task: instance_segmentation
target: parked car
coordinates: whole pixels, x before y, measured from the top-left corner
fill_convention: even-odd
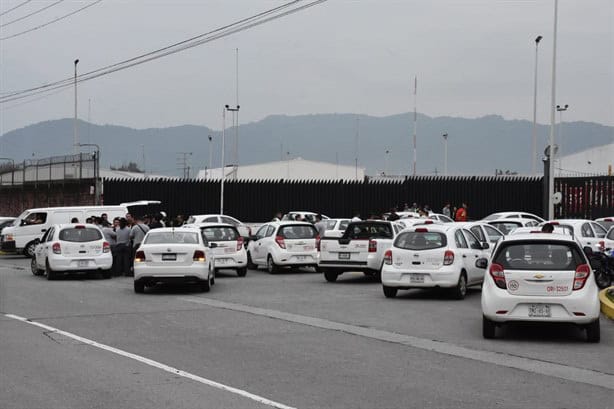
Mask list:
[[[320,256],[318,262],[318,269],[323,273],[326,280],[333,283],[341,273],[352,271],[359,271],[371,276],[379,277],[381,270],[385,251],[391,246],[394,239],[399,232],[404,229],[404,226],[395,222],[374,220],[354,222],[349,224],[344,234],[340,238],[326,237],[322,238],[320,244]]]
[[[604,246],[602,246],[606,249],[614,250],[614,226],[609,229],[609,230],[606,235],[604,242]]]
[[[484,251],[489,254],[491,254],[497,242],[505,235],[500,231],[496,227],[484,222],[480,221],[476,221],[474,222],[459,222],[457,223],[472,232],[477,239],[481,243],[489,243],[489,248]]]
[[[326,226],[325,237],[341,237],[345,231],[347,227],[351,221],[351,219],[325,219]]]
[[[559,219],[546,222],[549,223],[556,227],[571,230],[573,233],[573,237],[579,241],[582,247],[587,246],[591,247],[595,251],[602,251],[605,246],[605,238],[607,231],[598,223],[592,220],[574,219]]]
[[[191,225],[198,225],[202,223],[218,223],[229,224],[237,228],[240,235],[245,239],[249,238],[252,234],[252,229],[248,226],[242,222],[235,218],[231,216],[218,214],[205,214],[201,215],[192,215],[187,218],[186,224]]]
[[[595,219],[595,222],[599,223],[599,224],[607,230],[614,226],[614,216],[610,216],[612,217],[606,217]]]
[[[400,289],[406,290],[413,288],[448,288],[452,296],[457,299],[464,299],[468,286],[480,284],[483,280],[484,272],[476,266],[475,261],[488,255],[483,251],[491,246],[487,243],[483,244],[466,228],[455,223],[425,226],[418,226],[402,231],[395,239],[392,247],[385,252],[382,273],[382,286],[384,294],[387,298],[394,298]]]
[[[207,243],[213,243],[217,246],[211,249],[214,256],[214,264],[215,272],[222,269],[228,269],[235,270],[239,277],[245,277],[247,272],[247,253],[244,244],[244,239],[239,233],[236,227],[229,224],[211,223],[202,223],[197,226],[201,231]]]
[[[0,234],[1,234],[4,227],[12,226],[14,223],[16,219],[17,218],[11,217],[0,217]]]
[[[402,225],[404,229],[409,228],[420,225],[422,225],[443,224],[444,223],[437,220],[422,218],[407,218],[405,219],[400,219],[395,222],[401,225]]]
[[[454,221],[453,219],[445,215],[436,213],[431,213],[427,218],[439,221],[443,223],[453,223]]]
[[[507,218],[502,219],[498,219],[491,221],[486,222],[496,228],[502,233],[506,235],[510,233],[515,229],[521,227],[531,227],[538,226],[539,222],[533,219],[523,219],[519,218],[517,219]]]
[[[307,211],[290,211],[282,217],[281,221],[296,221],[296,217],[300,217],[300,221],[304,221],[312,223],[312,224],[316,222],[316,218],[315,218],[318,213],[311,212]],[[321,215],[323,220],[329,219],[329,216]]]
[[[198,228],[159,228],[148,231],[144,238],[142,243],[135,255],[134,264],[134,292],[143,293],[146,287],[154,286],[159,283],[192,283],[200,286],[201,290],[207,292],[215,282],[214,256],[211,250],[215,248],[215,244],[205,242],[203,235]]]
[[[247,258],[248,268],[254,269],[260,266],[265,266],[270,274],[278,273],[283,267],[315,267],[317,263],[317,248],[319,244],[320,238],[316,229],[311,223],[305,222],[283,221],[279,222],[269,222],[260,227],[249,243],[247,249]]]
[[[104,240],[103,234],[97,226],[89,224],[57,224],[50,226],[39,242],[37,239],[31,263],[31,270],[34,275],[45,275],[48,280],[53,280],[61,274],[72,273],[101,273],[104,278],[111,278],[112,258],[110,244]]]
[[[490,262],[485,259],[479,260],[477,264],[488,270],[482,289],[481,303],[483,316],[483,338],[495,338],[496,328],[504,323],[517,321],[546,323],[553,322],[569,322],[585,327],[588,342],[599,342],[600,337],[598,288],[591,274],[591,268],[583,250],[574,239],[567,235],[543,233],[505,236],[497,247]]]
[[[544,219],[534,214],[526,212],[517,212],[509,211],[507,212],[499,212],[491,214],[482,219],[482,221],[490,221],[502,219],[527,219],[534,220],[540,223],[545,221]]]

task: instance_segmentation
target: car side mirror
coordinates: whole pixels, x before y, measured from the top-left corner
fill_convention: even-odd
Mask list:
[[[486,269],[488,265],[488,260],[485,258],[480,258],[476,260],[475,265],[477,268],[482,269]]]
[[[217,243],[210,243],[208,244],[209,248],[216,248],[218,247]]]
[[[594,253],[592,247],[588,246],[583,247],[583,249],[584,252],[587,257],[591,257],[593,254]]]
[[[482,245],[482,249],[486,250],[490,248],[490,246],[488,242],[483,242]]]

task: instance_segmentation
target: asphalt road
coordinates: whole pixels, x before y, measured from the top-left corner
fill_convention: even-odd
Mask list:
[[[231,272],[220,272],[211,293],[202,293],[186,286],[161,286],[141,296],[133,293],[131,278],[105,279],[72,277],[50,282],[30,274],[28,259],[0,255],[0,408],[278,408],[614,408],[614,322],[602,318],[602,343],[586,344],[583,332],[570,326],[542,327],[517,325],[504,328],[502,339],[487,341],[481,338],[480,289],[472,290],[464,301],[449,300],[440,292],[412,291],[400,293],[397,299],[384,299],[380,285],[359,274],[345,274],[335,283],[328,283],[319,275],[308,270],[270,275],[262,271],[249,271],[244,279]]]

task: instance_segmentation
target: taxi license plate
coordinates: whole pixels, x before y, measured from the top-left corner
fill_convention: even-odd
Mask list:
[[[308,245],[309,246],[304,246],[303,249],[305,251],[312,251],[316,248],[314,246]]]
[[[350,258],[350,253],[348,252],[338,253],[338,258],[344,260],[349,260]]]
[[[295,256],[296,260],[299,261],[304,261],[306,260],[306,256]]]
[[[424,275],[422,274],[411,274],[409,275],[410,279],[410,282],[413,283],[424,283]]]
[[[529,307],[528,316],[531,317],[551,317],[551,310],[550,305],[542,304],[530,304]]]
[[[79,260],[78,263],[78,267],[87,267],[89,263],[88,260]]]
[[[224,249],[224,253],[233,253],[235,251],[232,247],[228,247]]]
[[[175,261],[176,259],[176,254],[162,254],[162,260],[167,261]]]
[[[215,261],[217,264],[227,264],[229,261],[229,259],[227,258],[216,258]]]

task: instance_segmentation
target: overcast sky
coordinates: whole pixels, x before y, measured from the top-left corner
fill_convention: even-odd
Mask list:
[[[381,116],[413,110],[413,76],[418,75],[418,111],[433,116],[477,117],[492,114],[521,119],[532,119],[535,36],[545,36],[540,44],[538,122],[549,123],[554,0],[402,0],[330,0],[321,5],[199,47],[79,85],[79,117],[87,120],[90,98],[92,122],[143,128],[195,124],[220,129],[222,105],[235,103],[235,48],[239,48],[239,80],[241,122],[255,121],[272,114],[357,113]],[[252,0],[186,1],[105,0],[89,9],[37,31],[0,42],[0,92],[23,89],[72,76],[74,58],[80,58],[79,71],[89,71],[214,29],[285,2]],[[585,120],[614,126],[614,0],[560,0],[559,14],[557,103],[571,105],[564,120]],[[41,121],[73,116],[72,88],[30,103],[12,102],[0,105],[0,133]],[[1,38],[57,18],[91,2],[67,0],[36,15],[0,28]],[[55,1],[33,1],[1,17],[0,26]],[[0,13],[23,2],[19,0],[1,0]]]

